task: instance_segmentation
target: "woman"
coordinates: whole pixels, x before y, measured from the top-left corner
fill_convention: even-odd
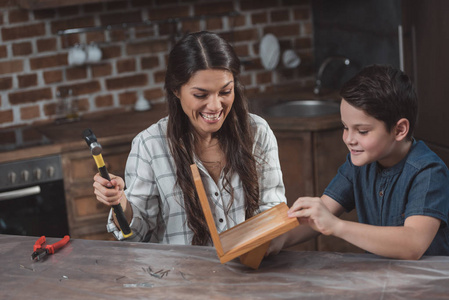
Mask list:
[[[111,174],[111,183],[97,174],[94,178],[95,193],[99,201],[108,205],[121,203],[134,234],[125,240],[176,244],[211,245],[211,239],[194,185],[190,169],[192,162],[198,165],[219,233],[224,231],[262,211],[282,202],[286,202],[278,155],[277,143],[272,131],[264,119],[248,113],[248,107],[239,78],[240,62],[231,46],[216,34],[205,32],[188,34],[175,45],[169,55],[165,83],[169,115],[135,136],[126,166],[125,177],[128,188],[124,191],[123,179]],[[111,212],[107,230],[114,233],[117,239],[123,239]]]

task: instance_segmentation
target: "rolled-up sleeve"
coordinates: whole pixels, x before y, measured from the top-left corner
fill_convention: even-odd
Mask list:
[[[126,239],[128,241],[149,241],[152,233],[157,226],[156,222],[159,214],[159,194],[152,166],[152,161],[147,148],[146,139],[151,139],[151,136],[147,136],[140,134],[133,139],[132,148],[127,160],[125,172],[125,180],[127,185],[125,194],[133,210],[133,217],[130,226],[133,232],[132,236]],[[122,232],[117,228],[112,220],[112,210],[111,210],[107,227],[108,231],[113,233],[118,240],[124,240]]]
[[[260,197],[260,211],[264,211],[282,202],[286,203],[285,188],[282,177],[282,173],[280,165],[277,140],[273,132],[265,120],[255,115],[251,115],[253,121],[257,128],[254,140],[254,150],[253,150],[257,163],[259,179]]]

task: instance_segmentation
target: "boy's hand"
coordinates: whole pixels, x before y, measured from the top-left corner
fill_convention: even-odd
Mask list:
[[[300,224],[307,224],[315,230],[325,235],[332,235],[340,219],[333,214],[326,206],[323,202],[321,198],[315,197],[300,197],[296,201],[288,211],[288,216],[298,218]]]

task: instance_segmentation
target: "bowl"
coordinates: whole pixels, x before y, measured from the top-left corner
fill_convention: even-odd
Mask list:
[[[294,100],[280,103],[267,107],[263,109],[263,113],[267,116],[272,117],[295,117],[299,118],[316,117],[336,114],[340,114],[340,103],[334,100]]]

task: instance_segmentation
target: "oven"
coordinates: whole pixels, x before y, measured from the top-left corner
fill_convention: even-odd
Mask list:
[[[54,155],[0,164],[0,234],[7,234],[37,236],[62,237],[69,234],[65,196],[64,191],[62,167],[61,160],[59,155]]]

